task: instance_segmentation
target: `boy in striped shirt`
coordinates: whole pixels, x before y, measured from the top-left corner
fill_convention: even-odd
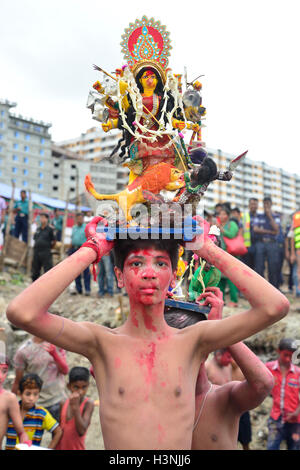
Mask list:
[[[24,429],[33,445],[40,446],[44,431],[46,430],[52,433],[52,439],[48,447],[50,449],[54,449],[58,443],[62,435],[62,431],[58,423],[46,409],[40,406],[36,406],[43,383],[39,376],[35,374],[26,374],[21,380],[19,384],[19,389],[21,397],[21,401],[19,403]],[[9,420],[6,436],[6,450],[13,450],[19,442],[18,436],[11,420]]]

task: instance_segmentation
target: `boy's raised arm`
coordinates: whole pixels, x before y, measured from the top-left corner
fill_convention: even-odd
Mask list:
[[[263,401],[273,388],[274,383],[274,379],[272,374],[257,356],[244,344],[240,342],[240,343],[230,346],[228,349],[236,363],[240,368],[245,378],[244,381],[235,383],[231,390],[230,401],[236,410],[241,413],[256,407]]]
[[[286,297],[278,290],[263,278],[243,263],[215,245],[208,237],[208,233],[209,227],[204,223],[204,233],[196,242],[193,249],[194,253],[203,258],[213,265],[223,273],[225,277],[229,278],[241,292],[250,304],[251,308],[245,312],[237,314],[222,320],[213,320],[195,325],[195,335],[198,329],[198,335],[197,342],[203,353],[207,354],[213,351],[239,342],[260,331],[283,318],[288,313],[289,307],[289,303]]]
[[[80,273],[96,260],[100,260],[103,255],[108,254],[114,244],[106,240],[104,235],[96,233],[96,227],[101,217],[96,217],[86,226],[86,235],[90,241],[90,246],[83,246],[71,256],[67,258],[38,279],[11,301],[6,312],[8,320],[16,326],[30,333],[58,346],[68,350],[86,355],[90,352],[91,348],[95,347],[95,336],[89,322],[75,322],[69,319],[49,313],[48,310],[51,305],[58,297]],[[91,248],[93,242],[97,250]]]

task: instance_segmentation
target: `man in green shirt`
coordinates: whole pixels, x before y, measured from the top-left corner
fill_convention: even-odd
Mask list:
[[[63,218],[62,215],[59,214],[59,209],[55,208],[54,211],[54,216],[52,222],[53,225],[55,230],[55,236],[57,241],[61,241],[62,231],[63,222]]]
[[[230,209],[224,204],[219,214],[220,222],[219,226],[221,234],[221,246],[226,252],[226,245],[224,240],[224,236],[231,239],[236,237],[238,234],[239,228],[236,222],[230,219]],[[222,275],[219,285],[220,288],[223,293],[223,299],[225,303],[225,298],[226,288],[228,284],[229,289],[230,301],[228,305],[230,307],[238,307],[238,291],[237,287],[233,284],[231,280],[223,276]]]
[[[26,191],[22,190],[20,194],[21,200],[15,202],[14,209],[14,213],[16,214],[15,221],[14,236],[18,239],[21,233],[23,242],[27,243],[28,239],[28,215],[29,211],[28,202],[26,195]]]
[[[86,224],[83,223],[84,217],[82,213],[77,213],[76,216],[75,223],[72,229],[71,242],[71,247],[69,251],[69,255],[71,255],[77,251],[82,245],[86,240],[85,230]],[[82,281],[81,277],[83,273],[85,291],[85,295],[88,296],[90,295],[91,287],[90,288],[91,281],[90,270],[88,266],[75,280],[77,294],[82,294],[83,290],[82,289]]]

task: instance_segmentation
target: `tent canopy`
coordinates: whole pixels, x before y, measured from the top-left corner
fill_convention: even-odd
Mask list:
[[[63,210],[66,208],[66,202],[61,200],[47,197],[37,193],[31,192],[31,196],[33,203],[42,204],[51,208],[57,208]],[[0,182],[0,196],[1,196],[7,199],[11,199],[12,193],[12,186]],[[21,199],[20,193],[22,189],[16,187],[15,189],[14,198],[17,200]],[[77,206],[74,204],[68,203],[68,209],[72,211],[72,210],[76,210]],[[79,211],[88,211],[92,208],[84,206],[80,206]]]

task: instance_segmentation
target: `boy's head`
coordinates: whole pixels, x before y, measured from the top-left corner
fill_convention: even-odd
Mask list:
[[[49,219],[49,215],[46,213],[44,212],[40,214],[40,221],[43,226],[43,224],[45,225],[47,224]]]
[[[130,298],[146,304],[152,304],[160,302],[165,297],[169,287],[175,287],[178,258],[178,241],[174,240],[127,240],[116,240],[114,248],[115,271],[118,281],[118,285],[121,289],[124,286]]]
[[[68,388],[72,393],[77,392],[80,396],[82,398],[84,397],[87,391],[89,384],[90,374],[89,370],[85,367],[83,367],[77,366],[72,368],[69,373],[69,379]]]
[[[21,397],[22,403],[22,407],[26,409],[32,408],[36,403],[38,399],[43,383],[42,379],[36,374],[27,374],[22,377],[19,383],[19,389]]]
[[[291,338],[285,338],[281,339],[278,346],[278,350],[277,350],[279,358],[278,358],[281,365],[288,367],[290,367],[290,366],[292,362],[292,357],[293,353],[297,350],[297,347],[294,340]]]

